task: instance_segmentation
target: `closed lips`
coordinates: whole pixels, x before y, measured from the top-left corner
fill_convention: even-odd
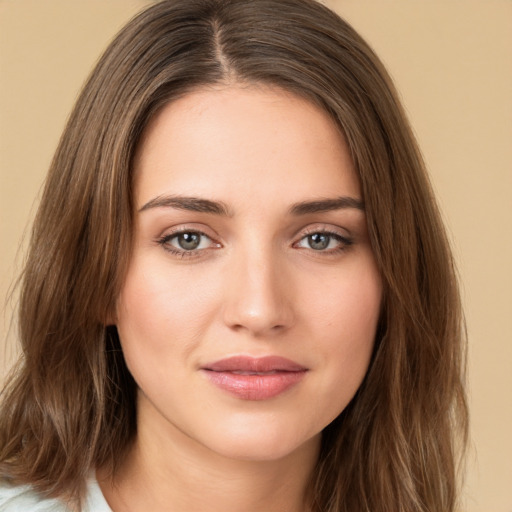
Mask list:
[[[301,365],[290,360],[279,356],[268,356],[257,358],[246,356],[235,356],[227,358],[205,365],[202,369],[217,372],[243,372],[249,374],[274,373],[279,372],[300,372],[308,370]]]
[[[223,391],[239,399],[258,401],[266,400],[280,395],[300,382],[308,370],[305,367],[288,359],[277,356],[270,356],[259,358],[244,356],[234,356],[205,365],[202,369],[210,382]]]

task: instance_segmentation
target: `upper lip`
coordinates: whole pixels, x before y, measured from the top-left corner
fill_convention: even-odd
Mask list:
[[[253,372],[272,372],[276,371],[291,372],[298,372],[308,370],[305,367],[289,359],[279,356],[252,357],[250,356],[232,356],[204,365],[201,369],[219,372],[232,372],[236,371]]]

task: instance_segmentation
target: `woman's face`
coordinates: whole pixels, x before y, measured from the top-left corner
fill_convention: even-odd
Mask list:
[[[196,91],[166,106],[150,123],[141,142],[134,164],[136,224],[133,254],[117,305],[116,322],[128,367],[138,385],[138,432],[148,432],[157,439],[190,444],[233,459],[274,460],[305,446],[317,445],[322,429],[341,413],[354,395],[368,368],[381,304],[381,282],[369,241],[359,182],[344,139],[328,116],[316,106],[281,90],[263,87],[227,86]]]

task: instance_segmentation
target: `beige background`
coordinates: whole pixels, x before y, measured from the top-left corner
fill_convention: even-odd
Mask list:
[[[426,158],[453,241],[462,279],[470,346],[470,373],[469,390],[472,419],[472,449],[469,460],[463,512],[512,512],[512,132],[512,0],[327,0],[363,34],[381,56],[397,83]],[[5,297],[21,264],[24,236],[34,212],[40,187],[67,114],[88,71],[118,28],[148,1],[137,0],[0,0],[0,298]],[[4,372],[15,353],[14,331],[9,329],[13,300],[6,305],[0,318],[0,374]]]

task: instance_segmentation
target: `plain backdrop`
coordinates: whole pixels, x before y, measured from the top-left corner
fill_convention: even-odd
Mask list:
[[[326,0],[371,43],[395,79],[428,165],[451,237],[460,272],[469,336],[469,392],[472,427],[472,439],[462,512],[512,512],[512,11],[512,0]],[[0,0],[0,300],[6,297],[22,264],[24,248],[43,180],[64,123],[84,79],[101,52],[119,28],[149,1],[139,0]],[[11,321],[16,294],[4,306],[0,320],[0,374],[4,374],[16,355],[15,329]]]

